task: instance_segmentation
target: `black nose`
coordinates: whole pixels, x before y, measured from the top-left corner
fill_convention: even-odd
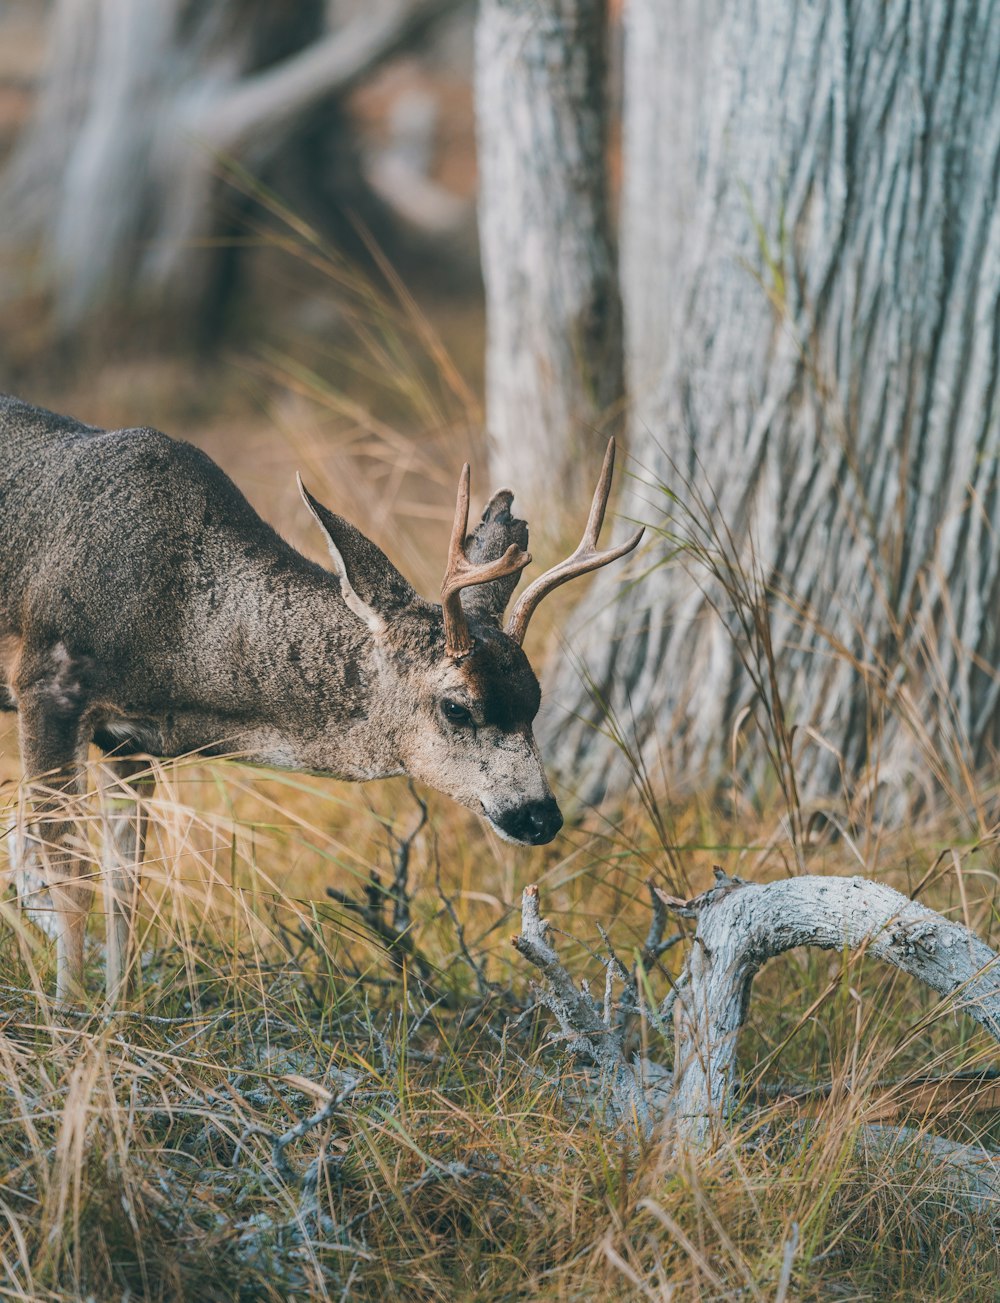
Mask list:
[[[516,841],[532,845],[540,845],[550,842],[562,827],[563,821],[558,805],[554,799],[550,797],[543,800],[528,803],[505,812],[500,817],[494,817],[494,821],[501,830]]]

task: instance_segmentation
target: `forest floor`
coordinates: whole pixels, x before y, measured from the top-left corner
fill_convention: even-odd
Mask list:
[[[563,962],[603,991],[601,925],[626,963],[639,951],[649,922],[647,879],[683,896],[708,884],[713,863],[756,880],[786,876],[796,858],[779,817],[725,817],[708,805],[660,806],[658,828],[635,799],[606,820],[592,814],[543,851],[522,851],[496,841],[473,816],[431,795],[428,822],[403,781],[365,789],[220,763],[172,763],[159,771],[144,884],[141,987],[129,1010],[109,1020],[100,1014],[102,918],[95,906],[87,977],[96,1005],[69,1015],[52,1007],[52,957],[7,902],[0,938],[0,1297],[34,1299],[823,1299],[992,1299],[1000,1264],[993,1219],[965,1206],[915,1154],[874,1157],[855,1143],[872,1121],[963,1140],[996,1142],[996,1121],[959,1096],[917,1097],[908,1089],[920,1076],[995,1066],[995,1046],[918,984],[856,955],[793,951],[759,976],[740,1053],[742,1105],[717,1153],[678,1159],[668,1128],[613,1124],[586,1065],[568,1054],[511,944],[523,885],[538,881]],[[870,876],[896,885],[997,943],[997,845],[940,822],[886,838],[817,840],[803,851],[807,871]],[[388,942],[400,846],[408,846],[409,922],[400,943]],[[652,1021],[634,1020],[634,1047],[652,1063],[670,1066],[671,1049]],[[685,939],[647,976],[650,1005],[663,996],[687,954]],[[771,1094],[821,1084],[829,1094],[792,1102]],[[371,870],[379,872],[384,912],[371,907]]]
[[[88,975],[94,1006],[62,1013],[52,1005],[52,954],[6,900],[0,930],[0,1298],[42,1300],[398,1299],[411,1300],[996,1299],[1000,1257],[992,1218],[963,1203],[913,1151],[875,1157],[856,1142],[874,1121],[967,1141],[997,1141],[997,1121],[975,1098],[911,1091],[914,1078],[995,1067],[995,1045],[921,986],[858,955],[793,951],[760,974],[740,1050],[740,1108],[718,1150],[680,1159],[667,1128],[611,1122],[600,1086],[558,1036],[511,941],[525,884],[538,882],[563,962],[603,992],[602,926],[622,959],[632,962],[649,927],[648,881],[685,898],[709,884],[714,866],[760,881],[799,871],[874,877],[963,922],[996,947],[1000,844],[980,818],[961,807],[926,810],[901,829],[789,818],[778,794],[729,792],[722,801],[653,799],[641,782],[620,804],[580,813],[550,848],[525,851],[500,842],[470,813],[426,792],[428,818],[403,780],[362,787],[186,759],[157,767],[141,916],[142,979],[131,1007],[109,1019],[99,1009],[103,932],[99,901],[92,912]],[[201,362],[139,357],[53,373],[28,340],[13,370],[24,396],[102,425],[153,424],[200,444],[223,464],[269,521],[318,560],[323,552],[294,492],[297,468],[320,498],[374,536],[425,594],[437,591],[459,463],[468,455],[482,472],[477,369],[483,335],[478,305],[424,319],[402,295],[385,297],[329,268],[338,285],[339,330]],[[13,717],[0,717],[0,816],[15,819],[22,795]],[[560,595],[532,628],[532,659],[560,654],[552,636],[573,596]],[[689,952],[686,934],[646,977],[649,1006],[664,996]],[[636,1052],[669,1068],[672,1048],[651,1019],[632,1020]],[[404,935],[391,941],[393,907],[404,913]],[[789,1090],[819,1086],[826,1091],[790,1102]],[[996,793],[983,791],[977,809],[995,808]],[[572,782],[556,794],[573,809]],[[796,846],[791,828],[814,829]]]
[[[862,1152],[856,1139],[873,1120],[967,1141],[996,1139],[996,1122],[971,1099],[912,1093],[916,1077],[995,1066],[995,1048],[972,1023],[943,1011],[928,990],[859,956],[797,951],[769,965],[758,979],[740,1054],[743,1103],[726,1142],[711,1157],[679,1159],[667,1129],[610,1123],[600,1089],[559,1039],[509,938],[517,930],[520,890],[537,881],[566,966],[602,991],[601,926],[626,962],[637,954],[649,923],[647,880],[686,898],[709,884],[713,864],[758,881],[804,871],[875,877],[962,921],[996,945],[1000,846],[966,811],[941,809],[896,832],[823,823],[822,832],[796,848],[779,797],[649,804],[638,789],[617,806],[586,812],[547,849],[521,850],[499,842],[472,814],[430,794],[428,821],[403,780],[361,788],[218,762],[159,766],[144,884],[141,988],[129,1010],[109,1020],[99,1010],[103,931],[99,903],[92,913],[88,983],[95,1005],[68,1016],[52,1006],[52,954],[6,902],[0,943],[0,1297],[31,1299],[799,1299],[995,1298],[1000,1256],[991,1219],[964,1206],[922,1162]],[[220,459],[264,513],[296,543],[321,556],[293,492],[296,465],[330,503],[377,536],[426,593],[435,590],[458,462],[471,441],[472,418],[441,395],[406,430],[353,394],[285,369],[285,386],[238,364],[245,381],[213,390],[173,362],[109,367],[100,384],[57,392],[50,401],[103,423],[142,419],[192,438]],[[13,716],[0,720],[0,801],[14,818],[20,794]],[[405,940],[388,941],[400,847],[409,847]],[[670,1066],[672,1049],[652,1022],[634,1020],[634,1045],[651,1063]],[[647,975],[649,1004],[663,997],[688,952],[685,938]],[[773,1092],[827,1084],[826,1096],[791,1103]]]

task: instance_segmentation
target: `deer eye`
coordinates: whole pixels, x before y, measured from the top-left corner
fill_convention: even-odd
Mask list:
[[[460,727],[472,726],[473,721],[470,711],[464,706],[452,699],[442,699],[440,706],[441,711],[444,717],[450,724]]]

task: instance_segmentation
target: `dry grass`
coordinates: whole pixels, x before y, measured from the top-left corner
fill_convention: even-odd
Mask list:
[[[645,877],[673,886],[655,827],[638,805],[600,833],[572,832],[550,853],[515,852],[492,841],[469,816],[432,798],[430,822],[412,845],[413,943],[429,968],[425,984],[411,962],[399,973],[382,940],[324,894],[328,885],[360,895],[372,865],[391,878],[391,828],[403,837],[417,820],[406,786],[356,789],[290,776],[271,778],[235,765],[176,763],[159,772],[142,920],[143,982],[133,1010],[109,1022],[86,1011],[68,1018],[47,1005],[52,957],[24,926],[5,927],[0,940],[0,1153],[0,1260],[3,1297],[280,1298],[806,1298],[985,1298],[1000,1264],[992,1231],[942,1188],[926,1165],[857,1154],[860,1128],[886,1111],[885,1080],[983,1065],[992,1052],[972,1025],[935,1015],[935,999],[906,979],[847,956],[793,953],[761,974],[741,1057],[748,1107],[724,1151],[697,1164],[676,1158],[668,1137],[609,1132],[571,1084],[578,1069],[552,1041],[510,944],[519,887],[538,878],[570,964],[600,982],[598,921],[609,925],[619,954],[639,948],[646,926]],[[676,858],[697,888],[715,860],[760,877],[784,875],[790,850],[767,824],[748,833],[693,807],[669,812]],[[995,939],[997,879],[991,847],[961,853],[922,897]],[[931,828],[915,829],[885,845],[867,871],[905,890],[918,884],[937,856]],[[964,1140],[982,1135],[989,1117],[927,1105],[904,1121]],[[766,1100],[765,1086],[832,1082],[830,1097],[807,1108]],[[358,1087],[323,1123],[276,1151],[274,1141],[357,1078]],[[857,868],[842,843],[810,847],[808,868],[840,874]],[[635,1027],[649,1057],[669,1062],[669,1049],[650,1026]],[[487,987],[464,956],[445,898],[451,903]],[[100,919],[96,910],[90,984],[100,987]],[[667,974],[649,979],[661,995]]]
[[[912,1076],[992,1065],[995,1051],[969,1022],[939,1015],[934,997],[905,978],[848,955],[791,953],[760,975],[741,1052],[745,1105],[726,1145],[712,1157],[679,1160],[668,1136],[610,1130],[530,992],[529,977],[509,943],[522,886],[538,880],[569,966],[601,983],[599,923],[624,958],[639,950],[648,924],[646,879],[685,895],[709,883],[713,863],[757,880],[796,871],[868,874],[921,897],[997,944],[997,859],[993,840],[971,844],[964,811],[942,809],[892,835],[870,826],[850,841],[828,823],[818,837],[788,804],[794,777],[778,734],[772,806],[750,814],[750,802],[664,804],[644,780],[620,811],[590,817],[545,851],[519,851],[494,840],[471,814],[430,796],[430,820],[411,843],[412,918],[406,959],[356,911],[327,896],[328,886],[362,900],[373,867],[390,883],[393,853],[417,821],[413,798],[402,782],[359,788],[219,763],[177,762],[158,768],[141,919],[142,980],[133,1007],[110,1021],[85,1008],[70,1017],[51,1006],[52,955],[7,903],[0,946],[0,1297],[28,1299],[777,1299],[995,1298],[1000,1258],[992,1226],[958,1201],[914,1150],[887,1157],[858,1148],[865,1125],[886,1118],[965,1141],[990,1136],[995,1124],[969,1102],[906,1095]],[[243,369],[243,397],[193,432],[238,478],[265,514],[297,542],[313,548],[292,496],[295,465],[329,502],[364,525],[429,592],[437,578],[454,476],[479,419],[432,330],[401,291],[376,295],[288,216],[289,244],[339,286],[352,331],[312,370],[273,355]],[[170,416],[177,387],[157,371],[162,412],[147,410],[151,373],[133,373],[97,400],[132,412],[79,411],[93,421],[153,420],[186,437]],[[20,801],[11,717],[0,734],[0,801],[13,816]],[[636,1048],[666,1064],[671,1051],[651,1025],[635,1025]],[[685,957],[678,945],[648,979],[660,997]],[[100,989],[102,920],[94,907],[89,986]],[[829,1083],[821,1099],[788,1103],[772,1089]]]

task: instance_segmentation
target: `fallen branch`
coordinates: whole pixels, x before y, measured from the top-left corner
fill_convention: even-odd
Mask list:
[[[626,1053],[624,1046],[625,1028],[615,1025],[609,990],[612,978],[618,974],[628,983],[628,973],[619,973],[621,966],[612,953],[607,962],[607,991],[602,1009],[586,987],[579,988],[562,965],[548,938],[549,922],[540,916],[538,887],[532,884],[522,894],[522,931],[510,940],[518,952],[540,970],[546,981],[535,988],[538,999],[554,1014],[566,1039],[568,1051],[581,1055],[597,1067],[607,1088],[615,1120],[634,1117],[645,1131],[649,1129],[651,1116],[638,1067]]]
[[[866,1086],[864,1113],[867,1122],[873,1124],[915,1115],[940,1117],[957,1114],[965,1116],[1000,1110],[1000,1070],[989,1069],[936,1076],[918,1076]],[[818,1116],[837,1087],[829,1083],[791,1088],[785,1085],[758,1087],[752,1094],[760,1103],[791,1112],[800,1117]]]
[[[657,1117],[670,1116],[677,1141],[696,1149],[708,1147],[734,1109],[736,1041],[747,1015],[753,977],[769,959],[798,946],[859,950],[917,977],[1000,1040],[1000,956],[968,930],[882,884],[858,878],[803,877],[755,885],[716,870],[716,885],[691,902],[660,893],[645,954],[656,955],[668,911],[698,923],[686,964],[660,1011],[659,1026],[672,1009],[675,1039],[674,1073],[656,1064],[647,1069],[626,1052],[624,1012],[634,1011],[638,994],[634,975],[627,974],[607,940],[606,989],[603,1006],[566,971],[548,937],[548,923],[540,917],[538,887],[527,887],[522,898],[522,930],[512,943],[543,975],[537,998],[554,1014],[570,1051],[583,1055],[600,1070],[614,1120],[631,1116],[648,1132]],[[935,1164],[945,1163],[944,1182],[977,1205],[1000,1202],[1000,1159],[978,1145],[958,1145],[909,1129],[873,1125],[908,1104],[933,1108],[944,1091],[950,1103],[961,1098],[961,1081],[948,1088],[938,1081],[918,1081],[889,1108],[878,1101],[858,1137],[862,1152],[889,1151],[897,1141]],[[992,1100],[998,1087],[986,1073],[976,1078],[986,1103]],[[623,982],[624,993],[616,1006],[611,999],[611,979]]]
[[[737,1038],[746,1017],[752,981],[766,961],[796,947],[807,945],[829,950],[859,949],[921,980],[1000,1039],[1000,958],[970,931],[884,885],[859,878],[805,876],[763,884],[749,883],[716,870],[717,884],[685,906],[698,920],[686,970],[688,979],[675,1002],[674,1110],[679,1136],[698,1147],[707,1143],[712,1129],[731,1110]]]
[[[942,1191],[954,1196],[962,1206],[976,1214],[984,1214],[996,1219],[1000,1210],[1000,1157],[979,1145],[956,1142],[907,1127],[889,1127],[877,1124],[863,1126],[856,1142],[859,1153],[866,1158],[892,1159],[897,1167],[912,1166],[923,1178],[929,1169],[933,1171]]]
[[[299,1172],[290,1162],[286,1153],[287,1147],[313,1130],[326,1124],[336,1113],[358,1090],[366,1078],[361,1076],[349,1081],[336,1095],[311,1083],[302,1083],[311,1093],[324,1095],[325,1101],[320,1108],[279,1135],[269,1128],[255,1122],[245,1128],[237,1143],[232,1160],[232,1166],[237,1168],[243,1147],[251,1136],[263,1136],[271,1141],[272,1161],[279,1174],[288,1185],[310,1192],[316,1185],[319,1171],[318,1160],[309,1165],[305,1172]]]

